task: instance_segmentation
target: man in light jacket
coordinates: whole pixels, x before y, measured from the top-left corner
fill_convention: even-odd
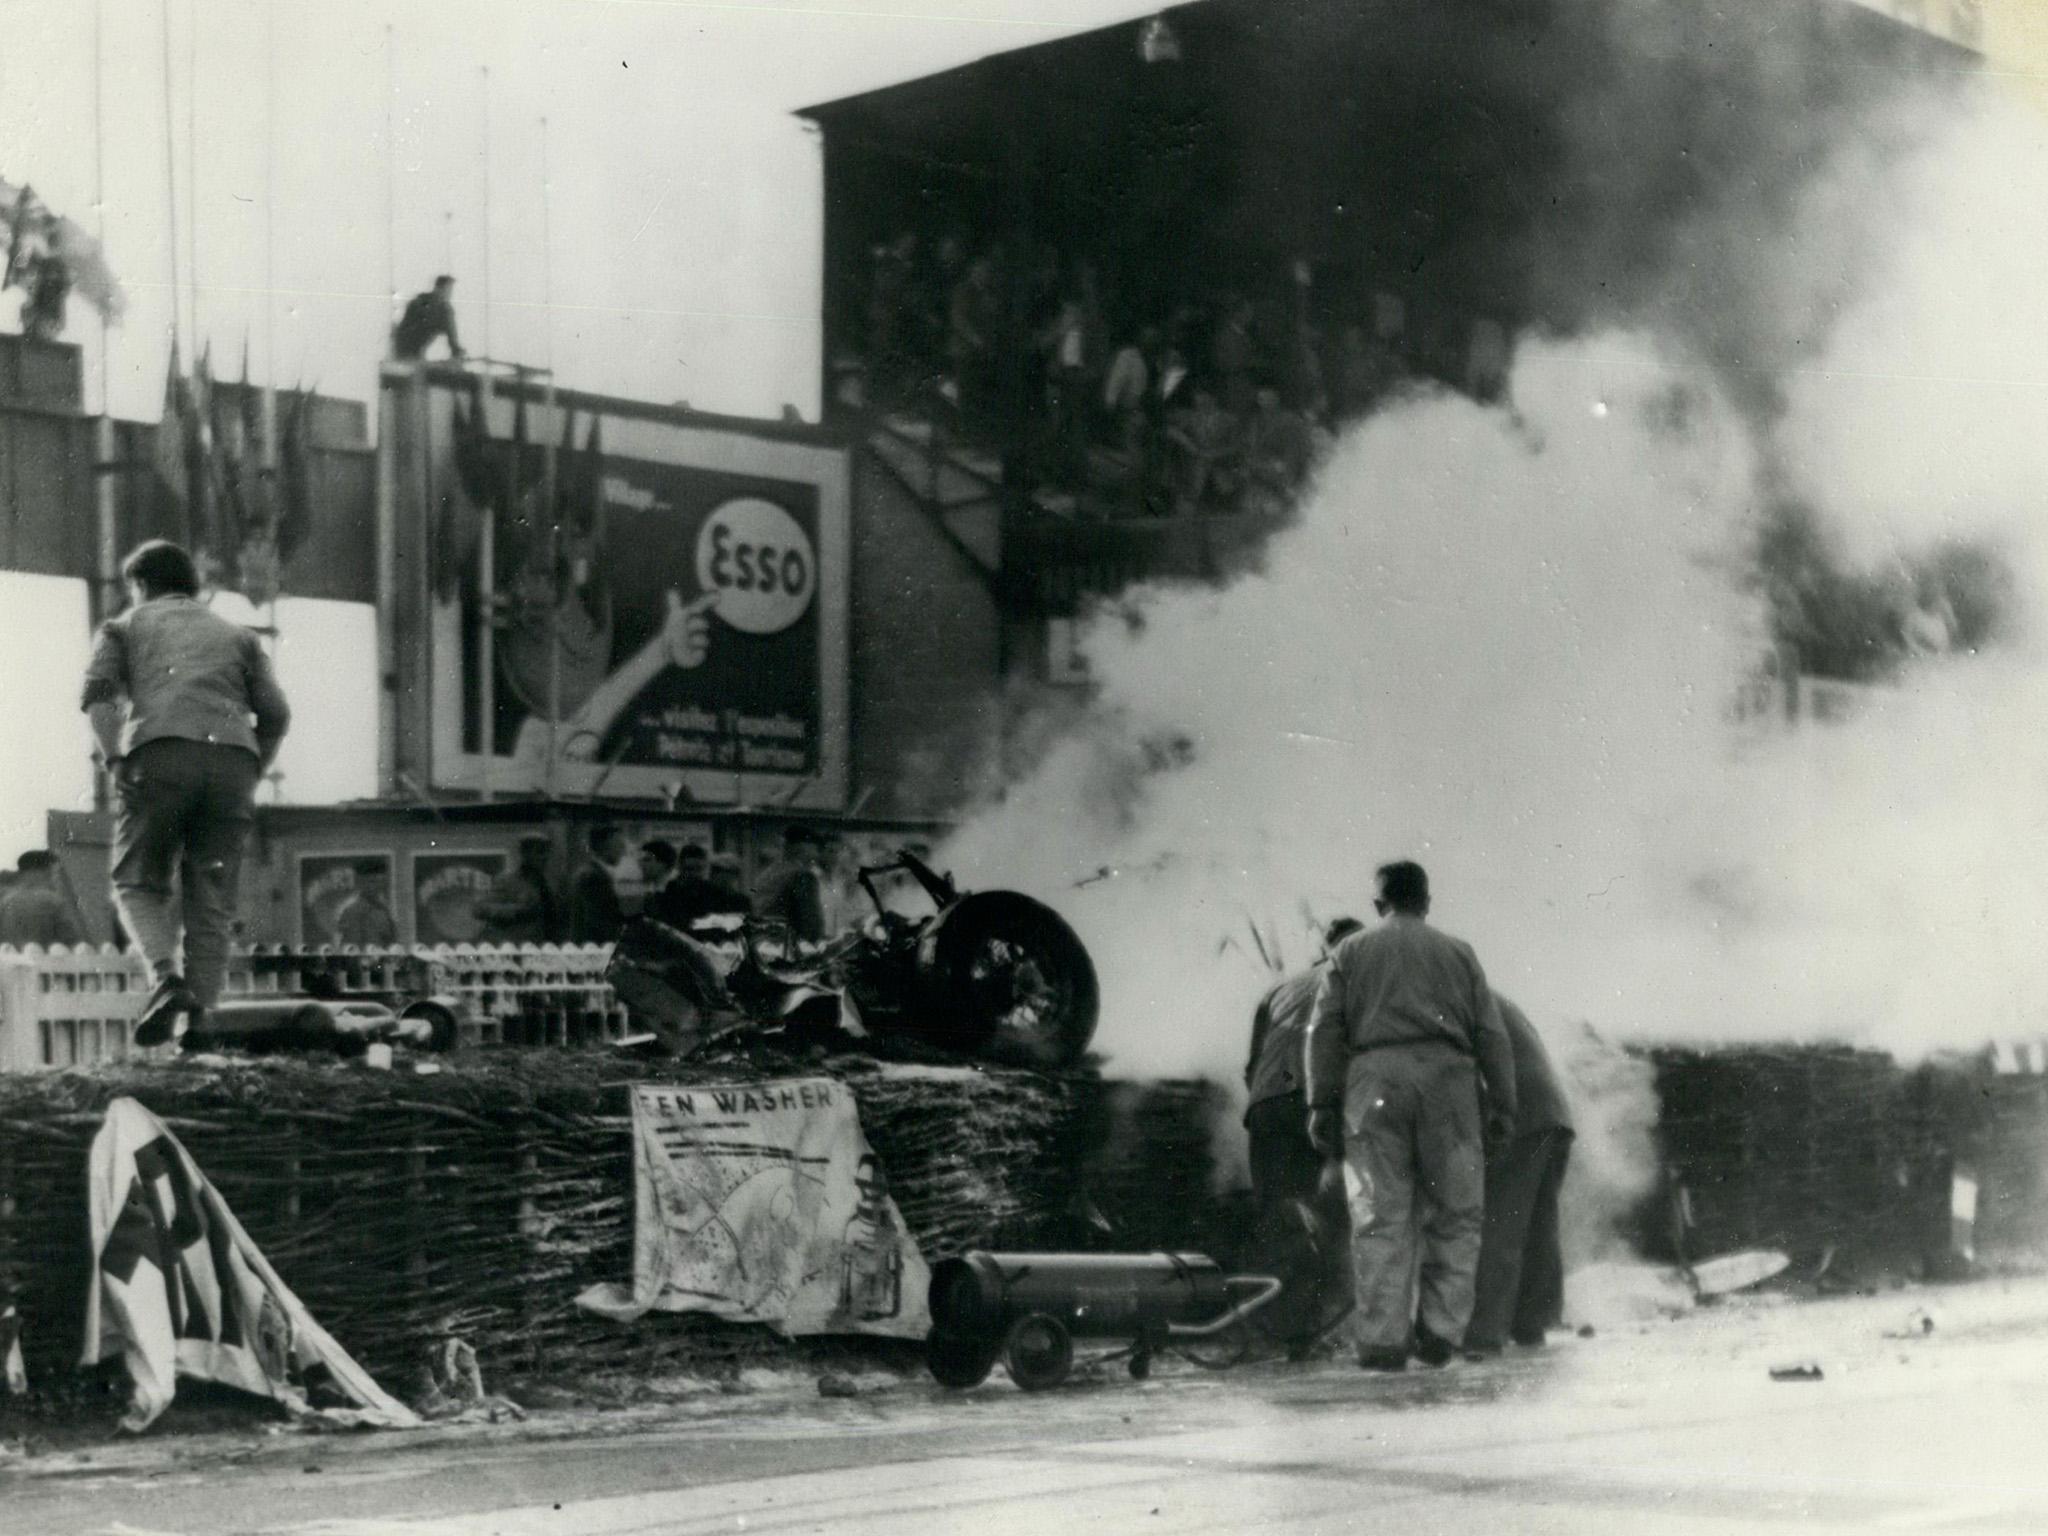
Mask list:
[[[1482,1228],[1484,1144],[1512,1129],[1516,1106],[1511,1048],[1490,988],[1472,947],[1429,926],[1429,880],[1420,865],[1402,860],[1377,870],[1379,928],[1352,936],[1337,948],[1317,1000],[1307,1048],[1311,1139],[1327,1156],[1343,1156],[1352,1223],[1358,1360],[1368,1370],[1403,1370],[1411,1352],[1429,1366],[1447,1363],[1462,1343],[1471,1311]],[[1481,1087],[1485,1090],[1486,1125],[1481,1122]]]
[[[129,607],[100,627],[81,691],[101,760],[112,776],[116,801],[110,868],[116,907],[157,983],[136,1022],[135,1042],[144,1046],[161,1044],[218,1002],[235,911],[244,840],[253,822],[255,789],[276,756],[290,722],[290,709],[255,634],[199,603],[196,567],[184,548],[156,539],[134,549],[121,568]]]

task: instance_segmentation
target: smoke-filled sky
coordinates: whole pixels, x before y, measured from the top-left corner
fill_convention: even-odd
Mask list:
[[[1412,855],[1432,871],[1441,926],[1473,940],[1494,981],[1546,1023],[1575,1018],[1630,1037],[1845,1037],[1914,1051],[2042,1032],[2048,984],[2048,744],[2048,629],[2038,623],[2048,591],[2048,435],[2040,431],[2048,298],[2031,275],[2048,243],[2048,155],[2040,118],[1972,85],[1901,94],[1880,125],[1893,152],[1875,159],[1867,136],[1846,140],[1802,176],[1797,203],[1750,224],[1727,210],[1670,242],[1692,264],[1671,287],[1721,294],[1731,336],[1780,314],[1806,344],[1757,391],[1736,379],[1697,307],[1663,327],[1653,289],[1629,304],[1632,328],[1523,344],[1506,410],[1439,396],[1382,413],[1337,444],[1297,526],[1274,540],[1264,571],[1218,590],[1148,589],[1096,617],[1085,647],[1103,687],[1100,709],[946,851],[970,880],[1018,879],[1072,915],[1105,973],[1103,1048],[1130,1071],[1234,1073],[1264,972],[1249,927],[1279,932],[1290,966],[1312,955],[1309,920],[1369,911],[1374,865]],[[1998,651],[1928,659],[1843,725],[1789,732],[1730,724],[1730,695],[1759,654],[1764,620],[1741,577],[1768,497],[1789,492],[1814,505],[1847,557],[1880,572],[1942,539],[1981,538],[2005,552],[2021,591],[2021,625]],[[1107,864],[1122,873],[1075,890],[1072,882]]]

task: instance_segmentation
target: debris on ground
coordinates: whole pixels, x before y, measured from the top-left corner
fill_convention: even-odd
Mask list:
[[[1702,1301],[1751,1288],[1777,1276],[1790,1267],[1790,1256],[1778,1250],[1742,1250],[1691,1265],[1689,1273],[1694,1290]]]
[[[446,1338],[431,1346],[422,1372],[419,1411],[423,1417],[442,1422],[485,1422],[524,1421],[525,1410],[509,1399],[486,1393],[474,1347],[461,1338]]]
[[[1772,1367],[1768,1374],[1773,1381],[1793,1382],[1818,1381],[1824,1379],[1823,1370],[1818,1363],[1809,1361]]]
[[[828,1372],[818,1378],[817,1389],[819,1396],[825,1398],[855,1398],[862,1395],[862,1388],[850,1377],[837,1372]]]

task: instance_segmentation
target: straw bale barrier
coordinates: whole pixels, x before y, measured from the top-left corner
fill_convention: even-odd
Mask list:
[[[627,1085],[634,1080],[705,1084],[824,1072],[849,1085],[907,1223],[929,1257],[977,1246],[1029,1246],[1066,1199],[1061,1167],[1083,1078],[834,1058],[823,1062],[637,1063],[591,1053],[522,1052],[473,1055],[435,1075],[375,1071],[325,1060],[272,1060],[230,1064],[108,1065],[89,1071],[0,1076],[0,1281],[17,1295],[31,1375],[66,1371],[78,1357],[89,1268],[84,1180],[89,1144],[112,1097],[129,1094],[166,1120],[312,1314],[370,1370],[404,1391],[431,1340],[454,1335],[473,1343],[487,1371],[501,1377],[570,1376],[616,1368],[720,1370],[788,1348],[766,1330],[660,1315],[627,1328],[580,1312],[571,1299],[589,1283],[630,1278],[633,1204]]]

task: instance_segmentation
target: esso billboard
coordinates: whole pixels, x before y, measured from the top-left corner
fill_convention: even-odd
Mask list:
[[[777,634],[798,622],[812,603],[817,589],[817,553],[805,529],[783,508],[765,499],[749,497],[727,501],[710,512],[697,537],[695,564],[700,591],[716,595],[715,611],[725,623],[745,633],[759,635]]]

